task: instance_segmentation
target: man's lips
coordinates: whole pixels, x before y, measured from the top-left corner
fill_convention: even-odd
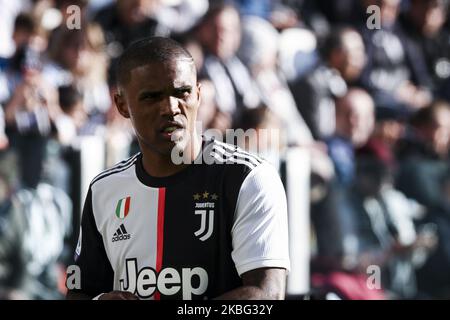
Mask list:
[[[173,141],[181,139],[183,134],[183,129],[184,131],[185,127],[181,122],[175,121],[170,121],[165,123],[161,126],[160,130],[160,134],[164,140],[171,141]]]
[[[184,125],[182,123],[175,121],[169,121],[171,122],[166,122],[165,124],[161,126],[160,131],[162,133],[171,133],[175,131],[180,129],[184,129]]]

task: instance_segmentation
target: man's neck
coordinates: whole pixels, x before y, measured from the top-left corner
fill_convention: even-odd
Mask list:
[[[143,154],[142,162],[144,170],[151,176],[156,177],[166,177],[171,176],[181,171],[189,166],[196,158],[201,151],[201,138],[195,137],[192,142],[188,144],[184,150],[183,159],[180,164],[176,164],[172,159],[171,154],[166,155],[147,149],[141,153]]]

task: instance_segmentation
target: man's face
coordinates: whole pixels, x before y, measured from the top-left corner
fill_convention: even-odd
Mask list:
[[[211,17],[209,23],[206,23],[201,30],[201,36],[209,51],[221,59],[226,60],[234,56],[239,47],[241,39],[241,29],[239,15],[234,9],[228,8],[219,13],[215,17]]]
[[[344,54],[344,60],[341,72],[343,77],[348,81],[352,81],[357,79],[360,75],[365,65],[366,61],[366,56],[364,44],[362,39],[360,35],[356,32],[351,31],[343,34],[343,46],[342,51]]]
[[[86,54],[87,50],[87,46],[86,39],[84,39],[82,33],[72,36],[71,41],[67,40],[64,44],[64,48],[61,49],[61,62],[67,67],[65,68],[73,69],[77,68],[82,61],[82,57]]]
[[[354,146],[358,147],[364,145],[367,141],[374,128],[374,109],[373,102],[369,96],[354,92],[345,97],[339,104],[336,111],[336,130],[338,134],[349,139],[353,144]]]
[[[147,19],[150,15],[156,11],[160,4],[161,0],[117,0],[117,9],[119,13],[121,19],[124,23],[128,25],[132,25],[140,23]]]
[[[151,63],[131,70],[128,83],[121,86],[119,93],[115,95],[115,101],[119,111],[123,116],[130,119],[135,130],[141,148],[163,155],[170,155],[174,146],[180,151],[185,150],[195,133],[195,125],[200,98],[195,69],[193,62],[181,59],[162,63]]]
[[[426,35],[433,35],[439,31],[445,23],[447,14],[444,2],[441,0],[415,0],[411,2],[409,14],[416,26],[420,31]]]
[[[450,147],[450,111],[447,109],[441,109],[437,114],[434,125],[430,125],[430,135],[429,139],[432,143],[434,150],[439,154],[444,157],[448,156],[449,151]]]

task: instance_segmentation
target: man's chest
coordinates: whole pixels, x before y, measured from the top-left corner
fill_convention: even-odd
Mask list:
[[[127,259],[137,258],[145,264],[157,268],[164,265],[181,266],[188,264],[209,264],[222,252],[231,250],[231,230],[234,216],[235,204],[220,183],[209,182],[200,178],[196,182],[189,181],[168,187],[154,188],[138,185],[120,190],[116,190],[96,201],[96,211],[101,210],[106,216],[99,230],[102,236],[107,254],[113,269],[119,269],[124,266]]]

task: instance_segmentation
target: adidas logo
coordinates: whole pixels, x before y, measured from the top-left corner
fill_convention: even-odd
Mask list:
[[[121,224],[119,228],[118,228],[113,236],[112,241],[113,242],[124,240],[127,240],[131,238],[131,236],[126,230],[123,224]]]

